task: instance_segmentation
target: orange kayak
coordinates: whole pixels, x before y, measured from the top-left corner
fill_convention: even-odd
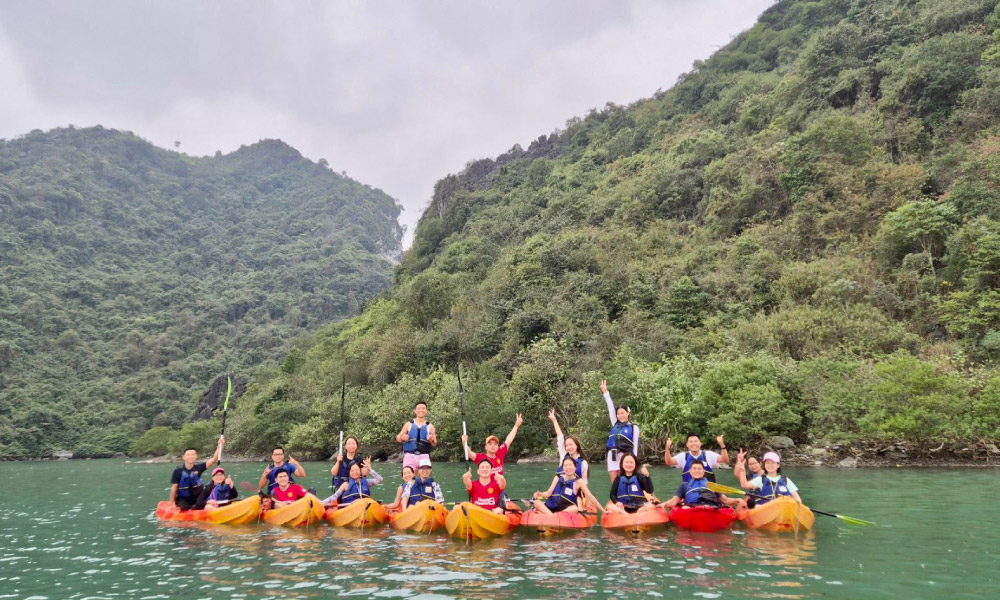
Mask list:
[[[496,536],[502,536],[513,530],[520,522],[520,514],[513,512],[498,514],[468,502],[463,502],[456,505],[446,518],[445,525],[446,529],[450,535],[464,539],[481,539]]]
[[[550,514],[543,513],[530,508],[522,514],[520,522],[521,527],[531,527],[543,535],[550,535],[570,530],[590,528],[597,523],[597,515],[592,513],[568,512],[564,511]]]
[[[601,522],[602,527],[606,529],[616,529],[636,533],[643,533],[654,527],[666,524],[670,519],[667,509],[658,506],[651,510],[628,514],[606,512],[602,515]]]
[[[815,517],[812,511],[806,506],[797,502],[792,497],[780,496],[752,509],[744,509],[737,512],[737,517],[747,525],[752,528],[775,532],[792,532],[805,531],[811,529],[814,523]]]
[[[298,526],[307,526],[317,524],[323,520],[325,510],[320,499],[312,494],[307,493],[305,497],[283,506],[267,510],[262,513],[262,520],[273,525]]]
[[[363,498],[346,505],[327,509],[324,518],[332,525],[343,527],[370,528],[384,523],[387,518],[386,509],[378,502],[370,498]]]
[[[257,521],[260,511],[261,501],[260,496],[256,494],[245,499],[236,501],[224,506],[212,509],[180,511],[176,506],[168,501],[159,502],[155,513],[157,517],[164,520],[187,521],[199,521],[220,524],[244,524]]]
[[[718,508],[707,506],[700,506],[690,507],[683,506],[672,508],[669,514],[670,520],[679,527],[699,532],[712,532],[731,527],[736,517],[734,509],[728,507]]]
[[[443,528],[445,524],[447,509],[439,503],[433,500],[423,500],[404,510],[389,516],[389,523],[394,529],[407,530],[424,533]]]

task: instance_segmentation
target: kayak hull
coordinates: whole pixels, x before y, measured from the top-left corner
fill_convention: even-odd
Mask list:
[[[738,518],[751,528],[774,532],[791,532],[806,531],[812,528],[815,520],[815,515],[808,507],[787,496],[781,496],[752,509],[739,511]]]
[[[543,535],[553,535],[566,531],[590,528],[597,523],[597,516],[591,513],[585,514],[578,512],[567,513],[566,511],[548,514],[531,509],[523,513],[520,520],[520,526],[534,529]]]
[[[412,506],[389,517],[389,523],[394,529],[403,530],[408,530],[421,533],[429,533],[444,527],[447,514],[446,507],[433,500],[423,500]]]
[[[520,522],[520,515],[512,512],[498,514],[468,502],[462,502],[454,507],[445,519],[445,528],[451,536],[463,539],[481,539],[509,534]]]
[[[369,498],[354,501],[348,505],[327,509],[323,518],[332,525],[340,527],[370,528],[383,524],[387,519],[387,513],[385,508],[376,501]]]
[[[320,499],[313,495],[307,493],[306,496],[287,505],[267,510],[262,513],[262,521],[273,525],[288,526],[304,526],[315,525],[323,520],[325,510]]]
[[[163,501],[158,504],[156,511],[156,516],[163,520],[186,521],[198,521],[216,524],[244,524],[256,521],[259,517],[261,504],[260,496],[255,495],[218,508],[197,510],[181,511],[174,505],[167,501]]]
[[[679,527],[698,532],[711,532],[726,529],[731,527],[736,517],[734,509],[728,507],[718,508],[703,506],[693,507],[674,507],[669,514],[670,520]]]
[[[669,512],[665,508],[658,506],[651,510],[629,514],[606,512],[602,515],[601,524],[602,528],[634,533],[643,533],[655,527],[664,525],[670,521]]]

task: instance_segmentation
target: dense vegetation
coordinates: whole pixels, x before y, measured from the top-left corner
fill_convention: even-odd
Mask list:
[[[614,397],[630,405],[651,453],[670,432],[725,433],[732,444],[750,444],[777,433],[802,441],[906,441],[919,446],[996,440],[1000,431],[1000,9],[997,0],[782,0],[763,13],[758,23],[662,93],[628,106],[609,105],[522,149],[477,162],[441,180],[395,276],[395,287],[354,319],[326,327],[291,350],[280,367],[260,371],[237,416],[238,447],[262,451],[272,442],[289,442],[297,453],[325,454],[334,449],[339,419],[337,392],[342,371],[350,381],[349,429],[372,452],[397,448],[392,439],[416,399],[427,399],[442,434],[441,456],[455,455],[459,443],[455,366],[464,365],[473,438],[506,431],[516,410],[527,414],[516,452],[550,447],[546,410],[557,408],[565,428],[582,436],[590,454],[600,453],[608,425],[597,383],[607,377]]]
[[[124,451],[149,427],[176,428],[191,417],[197,398],[217,374],[229,370],[250,374],[252,367],[285,355],[294,337],[327,322],[357,313],[362,302],[391,284],[392,263],[400,248],[399,206],[388,195],[332,172],[324,162],[312,163],[281,141],[266,140],[224,156],[197,158],[157,148],[133,134],[100,128],[36,131],[16,140],[0,141],[0,456],[38,456],[64,448],[85,456]]]

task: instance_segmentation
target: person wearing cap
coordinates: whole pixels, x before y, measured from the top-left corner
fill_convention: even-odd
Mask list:
[[[682,481],[687,482],[691,480],[690,467],[695,460],[701,461],[709,481],[714,483],[715,479],[714,469],[720,464],[729,464],[729,456],[722,435],[717,436],[716,440],[719,445],[721,452],[703,451],[700,436],[695,433],[689,433],[686,442],[687,451],[671,455],[672,438],[667,437],[664,455],[665,465],[682,469]]]
[[[204,487],[195,504],[195,509],[212,508],[216,508],[230,503],[238,497],[238,492],[231,478],[226,473],[222,467],[216,467],[212,472],[212,483]]]
[[[464,434],[461,437],[466,458],[478,465],[485,459],[492,464],[492,474],[497,475],[505,475],[504,465],[509,448],[516,437],[519,428],[523,423],[523,416],[518,412],[513,426],[502,445],[497,436],[493,435],[488,436],[485,441],[485,453],[473,453],[468,445],[468,436]]]
[[[417,475],[414,479],[411,486],[409,495],[404,498],[401,503],[400,510],[404,510],[409,506],[413,505],[423,500],[434,500],[439,503],[444,503],[444,497],[439,484],[434,481],[432,477],[432,464],[429,458],[422,458],[418,464]]]
[[[765,453],[763,460],[764,474],[755,477],[748,481],[741,460],[734,468],[734,474],[739,480],[743,488],[757,490],[755,501],[757,505],[763,504],[779,496],[789,496],[802,504],[802,499],[797,492],[798,488],[791,480],[781,474],[780,465],[780,456],[774,451]],[[743,455],[742,449],[739,456]]]
[[[611,481],[614,481],[620,472],[620,462],[622,457],[628,454],[639,454],[639,438],[640,434],[638,426],[630,422],[630,410],[626,405],[615,407],[608,390],[606,380],[601,380],[600,388],[607,406],[612,427],[609,434],[606,446],[607,450],[607,467]]]

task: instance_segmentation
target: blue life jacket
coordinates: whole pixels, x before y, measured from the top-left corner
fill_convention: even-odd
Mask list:
[[[370,497],[370,489],[367,477],[362,477],[360,481],[349,480],[347,489],[340,499],[340,504],[344,505],[349,504],[359,499]]]
[[[608,450],[615,449],[624,453],[630,453],[634,451],[633,438],[634,425],[630,422],[624,424],[617,420],[609,434],[606,446]]]
[[[350,479],[349,476],[350,467],[354,464],[362,465],[362,459],[356,454],[354,458],[347,459],[346,454],[344,454],[345,460],[343,460],[337,473],[332,479],[332,486],[334,490],[339,489],[340,485]]]
[[[436,500],[434,489],[434,482],[433,478],[423,479],[416,477],[413,481],[408,499],[408,507],[423,500]]]
[[[575,488],[576,478],[566,481],[561,474],[551,496],[546,500],[545,505],[554,512],[558,512],[577,504],[578,498]]]
[[[706,479],[711,482],[715,482],[715,473],[708,463],[707,456],[704,452],[698,457],[692,456],[690,452],[685,452],[685,463],[683,471],[683,481],[687,482],[691,481],[690,468],[692,463],[696,460],[701,460],[704,467]]]
[[[762,476],[763,485],[759,493],[762,498],[757,498],[757,505],[763,504],[779,496],[791,496],[792,494],[788,491],[787,484],[787,479],[783,476],[779,476],[778,482],[773,483],[766,475]]]
[[[285,463],[278,467],[274,467],[272,462],[270,471],[267,475],[268,485],[268,493],[271,493],[276,486],[277,488],[276,477],[278,473],[283,471],[288,473],[290,483],[294,483],[293,473],[297,470],[296,467],[288,463]]]
[[[707,477],[697,480],[690,480],[685,483],[685,492],[683,498],[684,504],[689,506],[708,505],[719,506],[719,502],[717,494],[709,489],[707,485],[708,481]]]
[[[426,423],[422,426],[417,426],[415,422],[411,421],[408,441],[404,443],[402,448],[404,453],[429,454],[433,448],[432,444],[427,440],[428,434],[428,424]]]
[[[176,497],[181,498],[190,498],[195,499],[200,494],[203,484],[199,473],[193,469],[189,470],[181,466],[181,474],[176,493]]]
[[[640,483],[636,475],[629,476],[619,475],[618,480],[618,486],[615,494],[617,502],[620,502],[627,506],[640,506],[647,501]]]
[[[228,503],[231,499],[232,488],[227,484],[224,483],[220,485],[215,485],[209,495],[208,499],[213,500],[219,503]]]
[[[575,470],[577,478],[583,478],[583,467],[582,469],[583,460],[582,456],[574,459],[576,466]],[[562,473],[562,462],[568,457],[573,458],[567,453],[560,461],[559,465],[555,470],[557,475]]]

